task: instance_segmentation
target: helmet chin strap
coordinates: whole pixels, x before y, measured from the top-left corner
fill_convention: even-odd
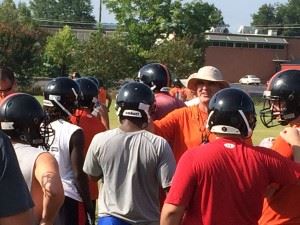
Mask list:
[[[248,121],[243,111],[242,110],[238,110],[238,111],[242,117],[246,125],[247,129],[247,138],[251,136],[253,132],[249,125]]]
[[[53,101],[65,112],[68,116],[72,116],[72,115],[69,110],[66,109],[58,100],[54,98]]]

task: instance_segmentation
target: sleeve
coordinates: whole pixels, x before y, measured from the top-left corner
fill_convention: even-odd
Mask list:
[[[197,184],[197,180],[193,167],[193,158],[194,151],[186,151],[182,156],[179,161],[174,175],[172,180],[171,187],[167,195],[165,202],[171,204],[176,205],[180,205],[185,207],[190,204],[189,203],[192,197],[194,192],[194,188],[195,188]]]
[[[175,109],[175,110],[167,114],[166,116],[159,120],[155,120],[154,123],[154,128],[155,134],[156,134],[166,139],[169,143],[173,143],[173,141],[175,134],[178,130],[177,128],[178,128],[179,119],[178,112],[181,110],[179,109]]]
[[[99,144],[98,135],[96,135],[92,140],[92,141],[88,149],[85,159],[83,167],[83,171],[87,174],[91,176],[100,177],[102,177],[103,173],[99,160],[101,159],[96,156],[99,155],[100,149],[101,151]]]
[[[289,159],[282,156],[278,153],[274,151],[265,151],[265,154],[268,154],[268,158],[262,159],[267,165],[269,172],[270,178],[272,183],[277,183],[282,185],[286,185],[291,184],[297,182],[300,176],[300,164],[296,163]]]
[[[176,162],[171,148],[169,144],[165,141],[164,142],[160,156],[160,161],[158,167],[158,177],[161,184],[162,188],[166,188],[170,186],[171,185],[171,181],[175,171],[176,166]]]
[[[5,204],[5,207],[0,207],[0,217],[5,217],[20,213],[25,211],[33,207],[33,204],[30,193],[24,179],[19,166],[15,152],[8,137],[2,133],[0,133],[0,193],[0,202]]]

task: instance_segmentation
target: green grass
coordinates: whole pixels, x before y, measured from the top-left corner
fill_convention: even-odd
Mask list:
[[[256,105],[257,119],[257,124],[252,137],[253,142],[255,145],[259,144],[262,139],[266,137],[270,137],[271,136],[276,137],[283,128],[282,126],[278,126],[273,128],[266,128],[261,122],[259,116],[259,111],[262,107],[262,105],[261,103],[257,103]],[[119,123],[118,119],[116,115],[115,106],[115,100],[113,100],[111,106],[109,110],[110,128],[114,128],[118,127]],[[41,102],[42,102],[43,97],[41,96],[37,96],[36,98]]]

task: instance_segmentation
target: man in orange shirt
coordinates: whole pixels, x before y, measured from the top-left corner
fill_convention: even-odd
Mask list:
[[[153,128],[155,133],[163,137],[168,141],[172,148],[176,161],[178,161],[181,156],[187,149],[209,141],[214,139],[214,135],[210,133],[206,127],[206,123],[208,116],[208,107],[209,101],[214,94],[221,89],[229,86],[228,82],[223,79],[223,76],[220,70],[212,66],[207,66],[200,68],[198,72],[193,74],[189,77],[187,85],[190,89],[195,91],[200,101],[199,105],[177,109],[171,112],[163,118],[153,122]]]
[[[84,148],[84,157],[86,154],[89,146],[95,134],[105,131],[106,129],[105,127],[99,119],[91,114],[92,111],[97,100],[98,88],[94,82],[87,78],[79,78],[74,81],[79,85],[80,89],[80,96],[78,102],[79,108],[76,110],[74,115],[70,119],[73,124],[77,125],[83,129],[85,139]],[[95,213],[96,205],[96,201],[98,197],[98,185],[96,181],[89,180],[89,186],[90,196],[93,203],[94,211]]]
[[[260,113],[262,122],[266,127],[272,127],[278,125],[288,126],[294,128],[294,130],[300,130],[300,70],[285,70],[277,73],[272,77],[264,94],[265,101],[264,106]],[[259,223],[261,225],[300,224],[300,213],[299,209],[300,205],[300,184],[285,186],[281,186],[274,184],[268,189],[264,203],[263,211]],[[283,135],[279,135],[272,144],[272,149],[291,160],[295,160],[295,154],[293,150],[293,142],[296,137],[289,136],[288,138],[282,139]]]

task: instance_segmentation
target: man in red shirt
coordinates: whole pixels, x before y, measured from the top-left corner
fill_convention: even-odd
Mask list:
[[[170,95],[169,90],[171,82],[171,77],[170,73],[168,69],[165,65],[158,63],[152,63],[144,65],[139,71],[138,76],[139,81],[149,86],[155,95],[155,102],[156,108],[154,113],[152,116],[152,120],[158,120],[162,118],[172,111],[176,109],[181,108],[186,106],[183,101]]]
[[[262,147],[255,147],[246,143],[245,140],[251,135],[256,123],[256,115],[253,101],[246,93],[239,89],[227,88],[216,93],[210,101],[209,106],[208,129],[217,136],[216,140],[209,143],[200,145],[185,152],[179,161],[173,180],[162,211],[161,220],[161,225],[175,225],[179,224],[186,225],[236,225],[240,224],[247,225],[255,225],[260,217],[263,200],[263,194],[269,184],[274,182],[282,184],[289,184],[296,183],[300,174],[300,165],[292,162],[281,156],[277,153],[270,151]]]

